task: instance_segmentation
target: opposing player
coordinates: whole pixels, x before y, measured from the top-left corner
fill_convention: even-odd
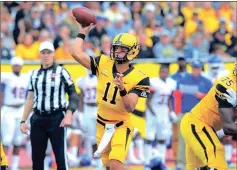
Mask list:
[[[3,149],[2,143],[0,141],[0,157],[1,155],[0,160],[1,158],[0,163],[0,169],[3,170],[8,170],[8,162],[7,158]]]
[[[161,65],[159,73],[159,77],[155,77],[150,79],[150,90],[151,92],[149,96],[147,101],[146,122],[146,138],[145,151],[146,165],[149,164],[151,156],[152,150],[152,144],[151,146],[152,141],[157,140],[157,144],[156,148],[163,163],[165,163],[166,151],[166,147],[167,149],[166,143],[172,134],[172,129],[171,116],[174,120],[176,115],[172,112],[171,103],[171,96],[176,87],[176,81],[168,77],[169,73],[169,68],[165,65]]]
[[[3,105],[1,111],[1,117],[2,143],[4,147],[6,154],[8,153],[8,149],[13,145],[13,153],[11,169],[14,170],[18,170],[19,158],[20,146],[23,142],[24,136],[20,131],[19,124],[20,126],[20,120],[23,113],[25,99],[27,91],[28,81],[27,75],[21,74],[21,70],[23,65],[23,60],[18,57],[14,57],[11,61],[12,69],[12,73],[1,73],[1,92]]]
[[[92,23],[89,27],[80,28],[80,32],[77,37],[72,47],[72,55],[76,61],[77,61],[85,67],[92,70],[92,74],[96,75],[98,79],[97,92],[98,114],[96,127],[97,129],[96,138],[98,146],[97,150],[94,154],[95,157],[101,156],[103,164],[107,167],[106,170],[121,170],[125,169],[123,163],[125,159],[133,133],[133,123],[131,122],[130,113],[134,110],[138,100],[138,97],[147,97],[149,90],[149,78],[140,70],[129,65],[129,61],[133,60],[137,55],[139,51],[139,44],[136,36],[126,33],[116,35],[112,42],[111,47],[110,57],[104,55],[94,58],[91,57],[82,51],[82,47],[85,36],[93,25]]]
[[[203,75],[212,81],[212,83],[214,83],[220,78],[224,76],[226,76],[230,73],[229,72],[226,68],[225,70],[224,64],[220,56],[216,55],[213,55],[208,61],[208,70],[204,73],[205,74]]]
[[[236,81],[237,79],[237,63],[235,63],[235,67],[232,73],[227,76],[225,76],[218,80],[205,97],[192,109],[190,113],[185,114],[181,122],[181,127],[180,125],[182,136],[184,137],[186,144],[186,158],[187,162],[186,169],[188,170],[192,170],[196,168],[209,169],[217,169],[226,170],[228,169],[223,146],[220,142],[215,132],[221,130],[223,127],[223,132],[225,135],[236,136],[237,129],[236,122],[236,110],[234,107],[236,103],[230,104],[232,100],[231,95],[227,92],[230,92],[230,88],[236,95],[237,87]]]

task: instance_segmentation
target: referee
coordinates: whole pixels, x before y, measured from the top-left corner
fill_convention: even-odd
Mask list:
[[[75,90],[74,84],[67,70],[59,66],[54,63],[55,50],[53,44],[47,41],[40,44],[40,52],[41,68],[33,70],[30,79],[27,99],[25,105],[24,113],[21,122],[21,132],[27,134],[28,132],[28,128],[25,122],[33,108],[33,114],[30,120],[31,126],[30,133],[30,137],[32,148],[32,152],[33,170],[44,170],[44,163],[45,153],[47,146],[47,142],[49,138],[55,155],[57,166],[57,170],[68,170],[68,167],[66,157],[66,126],[71,125],[73,112],[75,111],[79,102],[79,98]],[[69,104],[67,104],[66,93],[69,95]]]

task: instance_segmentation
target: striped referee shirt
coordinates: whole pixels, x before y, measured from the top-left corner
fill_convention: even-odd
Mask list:
[[[34,92],[34,104],[33,109],[39,110],[40,112],[57,110],[58,109],[68,109],[68,103],[66,99],[66,93],[68,93],[69,97],[69,106],[70,104],[70,95],[75,95],[76,94],[75,87],[70,75],[66,69],[62,67],[55,64],[52,65],[52,66],[44,70],[42,66],[41,67],[41,68],[33,70],[31,74],[30,79],[28,90]],[[73,113],[76,110],[75,105],[72,110]],[[73,102],[78,102],[74,100]]]

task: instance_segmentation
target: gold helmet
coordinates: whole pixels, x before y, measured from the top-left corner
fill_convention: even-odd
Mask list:
[[[234,66],[233,75],[237,77],[237,60],[234,64]]]
[[[138,54],[140,49],[140,45],[136,36],[133,35],[128,33],[122,33],[117,35],[116,35],[112,42],[111,47],[110,53],[110,57],[114,60],[115,60],[116,63],[120,64],[133,60]],[[115,56],[114,49],[115,46],[120,46],[129,48],[128,49],[128,51],[126,55],[122,59]]]

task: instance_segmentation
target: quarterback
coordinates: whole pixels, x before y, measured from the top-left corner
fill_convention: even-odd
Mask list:
[[[186,167],[187,170],[192,170],[196,168],[200,168],[204,170],[212,169],[221,170],[226,170],[228,169],[223,146],[216,135],[216,131],[223,131],[223,134],[232,136],[236,136],[237,129],[236,122],[236,99],[237,83],[236,85],[237,77],[237,63],[236,61],[234,71],[228,75],[223,77],[217,81],[205,97],[192,109],[190,113],[185,114],[181,122],[180,129],[181,127],[181,132],[186,144],[186,158],[187,162]]]
[[[72,53],[73,58],[86,68],[91,69],[92,73],[97,76],[98,80],[97,89],[97,101],[98,105],[97,114],[97,122],[96,127],[97,129],[96,138],[98,146],[97,150],[94,154],[95,157],[101,157],[103,163],[106,167],[107,170],[125,170],[123,163],[126,157],[133,133],[133,125],[130,118],[131,113],[135,108],[139,97],[147,97],[149,90],[149,78],[141,71],[130,65],[129,62],[135,58],[139,52],[139,44],[136,36],[126,33],[118,34],[113,40],[111,46],[110,57],[103,55],[94,58],[89,56],[81,50],[85,36],[93,25],[92,23],[89,27],[80,28],[80,32],[77,37],[72,47]]]

